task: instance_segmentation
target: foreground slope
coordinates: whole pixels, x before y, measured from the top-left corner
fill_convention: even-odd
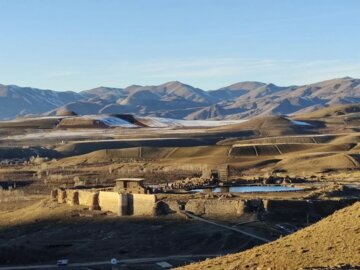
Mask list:
[[[217,269],[215,270],[255,269],[258,267],[262,267],[274,269],[295,269],[328,268],[339,267],[345,269],[349,269],[360,266],[360,201],[351,206],[338,211],[332,215],[315,224],[286,237],[281,238],[276,241],[241,253],[225,256],[180,268],[179,269],[186,270]]]

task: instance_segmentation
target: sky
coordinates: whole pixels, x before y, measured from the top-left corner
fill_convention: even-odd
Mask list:
[[[205,90],[211,90],[242,81],[259,81],[281,85],[300,85],[344,76],[360,77],[360,1],[356,0],[270,0],[95,0],[0,0],[0,83],[34,87],[46,89],[80,91],[100,86],[125,87],[133,84],[146,85],[156,85],[170,81],[180,81]]]

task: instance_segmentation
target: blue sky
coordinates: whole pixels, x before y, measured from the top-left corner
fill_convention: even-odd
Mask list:
[[[304,0],[300,1],[286,0],[136,0],[0,0],[0,76],[0,83],[60,90],[84,90],[99,86],[124,87],[132,84],[151,85],[177,80],[206,90],[214,89],[240,81],[251,80],[270,82],[280,85],[304,84],[332,78],[345,76],[360,77],[360,0]]]

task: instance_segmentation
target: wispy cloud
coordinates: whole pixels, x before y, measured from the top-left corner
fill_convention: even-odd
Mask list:
[[[72,77],[80,74],[80,72],[76,71],[78,72],[67,70],[57,70],[53,71],[50,71],[45,73],[44,75],[46,78],[53,79],[59,79],[63,78]]]
[[[295,60],[262,59],[250,58],[214,58],[212,59],[165,59],[149,62],[142,64],[132,64],[122,67],[121,72],[130,75],[137,74],[140,78],[149,80],[154,79],[161,81],[171,80],[175,79],[178,80],[203,81],[207,79],[212,82],[217,80],[222,83],[224,80],[236,82],[240,80],[260,80],[282,84],[303,84],[336,77],[348,76],[360,76],[360,62],[340,60]]]
[[[338,77],[350,76],[355,77],[360,77],[360,61],[352,60],[330,59],[300,60],[289,59],[243,58],[240,57],[234,58],[218,57],[220,58],[157,59],[145,60],[140,63],[112,63],[108,65],[95,65],[83,70],[66,69],[66,67],[57,67],[52,70],[48,70],[43,76],[54,82],[66,82],[73,85],[74,84],[86,83],[80,89],[85,89],[101,85],[123,87],[133,84],[156,84],[174,80],[178,80],[205,89],[214,89],[237,82],[247,80],[253,80],[267,82],[271,82],[280,85],[305,84]]]

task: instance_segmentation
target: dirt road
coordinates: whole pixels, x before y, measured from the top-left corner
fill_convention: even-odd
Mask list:
[[[209,258],[214,257],[221,256],[221,254],[203,254],[201,255],[176,255],[161,257],[145,258],[129,259],[117,260],[118,264],[125,263],[129,264],[144,263],[163,261],[177,259],[188,259]],[[58,266],[54,264],[49,264],[47,265],[38,265],[18,266],[14,266],[0,267],[0,270],[14,270],[37,269],[52,269]],[[106,261],[96,261],[92,262],[74,263],[70,263],[66,266],[71,267],[87,267],[92,266],[109,265],[111,264],[110,259]]]

